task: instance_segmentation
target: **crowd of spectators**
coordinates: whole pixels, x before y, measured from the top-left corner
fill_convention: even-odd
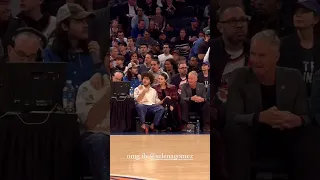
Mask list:
[[[149,111],[155,114],[154,119],[155,124],[151,124],[150,128],[154,130],[158,129],[165,130],[186,130],[189,119],[189,107],[184,104],[189,102],[191,96],[200,96],[201,98],[195,107],[194,111],[201,114],[208,111],[209,101],[209,71],[210,67],[209,63],[203,63],[204,56],[208,49],[208,43],[210,39],[210,8],[209,1],[204,1],[157,0],[128,0],[127,2],[117,1],[111,3],[112,9],[111,15],[110,36],[111,45],[110,54],[110,67],[113,81],[124,81],[131,82],[131,87],[140,93],[143,83],[143,77],[150,78],[143,73],[149,73],[153,76],[151,80],[151,85],[156,91],[162,108],[160,117],[166,117],[166,122],[159,123],[158,116],[151,105],[157,104],[157,102],[137,102],[137,113],[142,124],[141,127],[146,131],[145,119],[146,115]],[[189,81],[188,72],[197,79],[198,83],[204,84],[205,90],[203,94],[183,94],[184,91],[188,91],[188,87],[182,86]],[[205,120],[201,122],[204,130],[209,130],[209,120]],[[154,125],[164,124],[164,126],[154,128]],[[135,99],[137,100],[139,93],[137,93]],[[192,97],[192,102],[196,102]],[[175,123],[175,127],[171,126]],[[202,85],[198,84],[197,87]]]
[[[190,111],[195,109],[201,116],[201,127],[204,132],[214,128],[212,139],[221,134],[226,151],[225,155],[222,149],[213,164],[216,178],[249,179],[251,152],[262,142],[264,151],[274,151],[272,156],[280,151],[293,157],[293,173],[297,179],[318,179],[319,161],[316,154],[306,151],[319,152],[317,140],[319,129],[309,128],[319,126],[319,99],[320,95],[319,86],[319,39],[316,32],[320,14],[320,7],[316,0],[291,1],[271,0],[246,0],[238,4],[229,4],[222,0],[219,5],[210,6],[208,1],[178,0],[121,0],[108,2],[101,0],[58,0],[53,1],[27,0],[20,3],[21,12],[15,17],[11,16],[8,1],[0,1],[0,50],[1,62],[67,62],[67,77],[77,90],[76,108],[84,131],[81,137],[82,152],[88,157],[91,174],[97,179],[107,179],[109,154],[110,113],[104,109],[110,105],[110,82],[128,81],[134,90],[137,114],[141,122],[141,127],[144,131],[162,129],[161,122],[166,119],[165,130],[186,130]],[[154,114],[153,123],[149,126],[145,124],[148,111]],[[254,137],[255,141],[250,141]]]

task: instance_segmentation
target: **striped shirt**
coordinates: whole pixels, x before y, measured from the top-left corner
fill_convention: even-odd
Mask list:
[[[189,56],[190,50],[186,50],[185,48],[190,47],[189,41],[186,37],[184,40],[181,40],[179,37],[175,43],[175,49],[178,50],[181,56]]]

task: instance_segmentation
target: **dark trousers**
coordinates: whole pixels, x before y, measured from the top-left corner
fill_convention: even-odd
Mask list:
[[[180,105],[181,105],[181,109],[182,119],[183,123],[188,123],[189,119],[189,112],[196,112],[200,115],[202,120],[201,125],[210,126],[210,117],[208,114],[210,110],[210,107],[208,102],[198,103],[193,102],[189,101],[190,102],[184,101],[182,101]]]
[[[110,136],[102,133],[95,133],[87,132],[81,135],[81,149],[83,160],[82,158],[81,165],[81,172],[84,176],[88,175],[83,172],[87,172],[91,174],[94,180],[103,180],[110,179]]]
[[[165,99],[162,105],[163,107],[167,109],[167,117],[165,123],[164,121],[164,126],[167,127],[171,127],[171,128],[175,129],[179,128],[180,124],[180,122],[181,118],[179,113],[180,109],[177,103],[177,102],[167,98],[168,99]],[[174,108],[172,112],[170,109],[170,105],[171,106]]]
[[[169,108],[170,106],[174,106],[172,107],[176,108],[176,102],[170,99],[166,98],[163,103],[162,105],[165,107]]]
[[[249,127],[246,125],[242,125],[226,126],[224,133],[224,137],[226,148],[226,159],[228,175],[230,180],[250,180],[251,163],[256,160],[261,159],[279,159],[284,160],[286,164],[288,164],[290,180],[311,180],[320,179],[320,155],[319,157],[320,150],[319,146],[320,136],[319,137],[320,130],[319,128],[311,126],[282,131],[277,129],[274,129],[267,125],[258,124],[256,127]]]

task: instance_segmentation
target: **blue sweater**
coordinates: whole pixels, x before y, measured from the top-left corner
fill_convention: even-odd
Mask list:
[[[84,82],[90,79],[95,73],[100,71],[96,71],[93,61],[93,59],[90,54],[80,53],[73,53],[68,55],[68,59],[64,59],[62,60],[57,54],[53,52],[51,48],[46,48],[43,53],[44,53],[44,62],[65,62],[67,63],[66,74],[66,79],[72,81],[72,85],[76,88],[76,91],[80,85]]]
[[[131,37],[136,38],[138,38],[139,33],[141,36],[142,37],[143,37],[145,30],[146,29],[140,30],[137,26],[131,30]]]

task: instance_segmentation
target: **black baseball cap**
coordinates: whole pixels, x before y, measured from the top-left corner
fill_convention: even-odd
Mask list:
[[[314,12],[318,15],[320,15],[320,6],[318,2],[316,1],[318,0],[298,0],[297,4],[302,6],[307,9]]]

